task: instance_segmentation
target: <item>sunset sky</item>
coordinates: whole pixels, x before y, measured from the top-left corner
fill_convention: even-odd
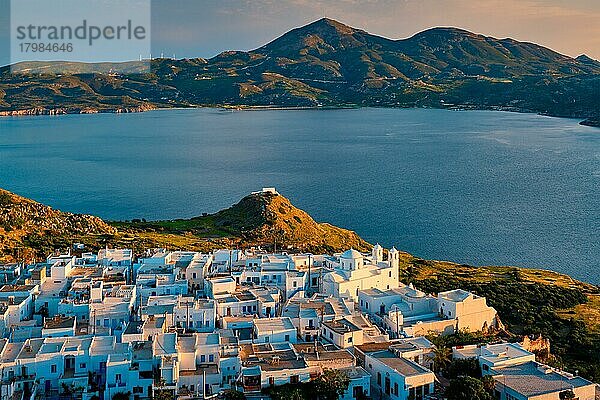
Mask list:
[[[435,26],[453,26],[500,38],[511,37],[518,40],[534,42],[571,56],[576,56],[583,53],[600,60],[600,0],[338,0],[153,0],[152,45],[154,56],[164,52],[165,56],[190,57],[211,57],[224,50],[249,50],[260,46],[294,27],[300,26],[325,16],[372,33],[395,39],[408,37],[417,32]],[[0,65],[8,64],[8,0],[0,0],[0,26],[5,28],[0,34]]]

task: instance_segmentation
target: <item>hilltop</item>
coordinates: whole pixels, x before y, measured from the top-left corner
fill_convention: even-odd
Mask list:
[[[325,18],[288,32],[260,48],[249,51],[226,51],[210,59],[156,59],[151,62],[151,73],[123,75],[93,74],[87,64],[70,63],[62,65],[70,74],[57,75],[35,73],[52,70],[52,66],[32,62],[30,75],[12,75],[8,66],[0,70],[0,115],[143,111],[157,107],[204,106],[338,107],[345,106],[423,107],[508,110],[586,119],[586,124],[597,125],[600,117],[600,62],[583,55],[573,58],[536,44],[506,38],[500,39],[450,27],[442,27],[426,30],[406,39],[392,40]]]
[[[43,258],[56,249],[65,249],[77,242],[85,243],[90,249],[97,249],[106,245],[127,246],[139,251],[151,247],[166,247],[171,249],[208,250],[225,246],[264,246],[271,249],[275,244],[280,248],[292,247],[306,251],[321,252],[332,252],[341,251],[351,247],[363,251],[370,249],[370,245],[354,232],[325,223],[318,223],[305,212],[293,206],[289,200],[282,195],[263,192],[248,195],[235,205],[219,212],[194,218],[165,221],[106,222],[98,217],[64,212],[0,189],[0,261],[33,260]]]
[[[231,207],[216,213],[193,218],[166,221],[117,223],[118,228],[132,229],[135,233],[153,231],[162,234],[189,235],[208,238],[213,237],[229,238],[242,246],[262,245],[271,248],[276,246],[280,248],[291,247],[295,249],[316,252],[333,252],[345,250],[350,247],[363,251],[369,250],[371,245],[362,239],[354,232],[325,223],[318,223],[306,212],[297,208],[284,196],[269,192],[259,192],[248,195]]]

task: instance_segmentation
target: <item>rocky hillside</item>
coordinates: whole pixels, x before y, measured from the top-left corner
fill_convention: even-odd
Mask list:
[[[0,189],[0,262],[11,262],[24,259],[30,262],[44,258],[56,249],[64,250],[76,242],[84,243],[89,250],[96,250],[106,245],[129,247],[139,252],[151,247],[205,251],[226,246],[236,246],[245,247],[259,245],[271,248],[276,244],[279,249],[289,246],[313,252],[341,251],[350,247],[366,251],[371,247],[354,232],[324,223],[317,223],[305,212],[293,206],[284,196],[265,193],[252,194],[243,198],[239,203],[217,213],[189,219],[144,222],[140,220],[108,223],[97,217],[59,211],[34,201]]]
[[[87,64],[68,63],[69,75],[37,74],[34,64],[29,75],[12,75],[8,66],[0,70],[0,115],[15,113],[41,114],[45,113],[140,111],[154,107],[189,106],[373,106],[499,109],[587,119],[586,124],[597,125],[600,117],[600,63],[584,55],[572,58],[535,44],[508,39],[499,39],[454,28],[438,28],[430,29],[403,40],[392,40],[377,36],[330,19],[322,19],[289,32],[260,48],[248,52],[228,51],[210,59],[153,60],[151,73],[122,76],[90,73]],[[39,71],[49,71],[53,66],[37,65]]]
[[[85,235],[113,235],[117,233],[116,229],[99,218],[94,216],[75,214],[58,211],[29,199],[24,198],[4,190],[0,189],[0,260],[11,261],[23,257],[42,257],[52,250],[52,243],[59,238],[66,241]]]
[[[282,195],[265,192],[248,195],[235,205],[214,214],[183,220],[120,223],[116,224],[122,229],[133,229],[137,231],[152,231],[164,234],[191,235],[206,238],[227,238],[232,239],[243,245],[260,245],[272,248],[275,244],[279,248],[292,247],[312,252],[340,251],[352,247],[359,250],[369,250],[371,245],[364,241],[354,232],[325,223],[318,223],[308,214],[292,205],[290,201]]]

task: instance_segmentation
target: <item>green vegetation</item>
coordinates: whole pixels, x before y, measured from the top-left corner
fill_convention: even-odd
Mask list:
[[[468,376],[462,376],[452,380],[445,393],[448,399],[449,400],[492,400],[496,397],[493,396],[493,386],[489,389],[482,380]]]
[[[117,222],[112,225],[123,231],[143,237],[150,235],[172,235],[172,237],[185,242],[201,239],[212,240],[228,240],[237,246],[260,245],[269,248],[277,245],[280,249],[288,246],[308,251],[316,252],[339,251],[352,247],[359,250],[370,250],[370,245],[359,237],[356,233],[327,224],[315,222],[307,213],[295,207],[284,196],[267,193],[258,193],[244,197],[241,201],[229,208],[216,213],[188,219],[146,222],[139,220],[128,222]]]
[[[89,250],[97,250],[105,246],[126,247],[140,253],[149,248],[161,247],[176,250],[208,251],[218,248],[246,247],[260,245],[268,249],[276,246],[280,249],[290,247],[315,252],[341,251],[350,247],[366,251],[370,249],[370,245],[353,232],[324,223],[317,223],[305,212],[295,207],[284,196],[261,193],[249,195],[228,209],[194,218],[165,221],[147,221],[140,219],[129,222],[114,222],[110,225],[96,217],[62,212],[5,191],[0,191],[0,261],[26,260],[31,261],[44,258],[56,249],[66,250],[74,243],[84,243]]]
[[[241,392],[236,390],[230,389],[229,390],[225,390],[223,393],[223,399],[226,400],[246,400],[246,396]]]
[[[582,376],[595,381],[600,380],[600,336],[597,330],[599,321],[583,316],[590,310],[598,314],[598,287],[574,281],[562,275],[544,271],[526,270],[507,267],[475,267],[444,262],[428,261],[406,257],[403,280],[411,282],[424,291],[433,293],[460,288],[471,291],[487,298],[488,304],[496,309],[511,335],[542,335],[550,339],[552,356],[547,362],[572,372],[578,371]],[[494,340],[480,333],[473,334],[465,332],[438,340],[438,344],[449,347],[459,344],[470,344]]]
[[[117,393],[112,396],[112,400],[130,400],[131,396],[131,393],[129,392],[121,392]]]
[[[71,74],[53,75],[58,66],[32,62],[29,75],[13,75],[8,66],[0,70],[0,113],[18,111],[25,114],[141,111],[157,107],[213,106],[326,107],[354,106],[425,107],[464,109],[497,109],[540,113],[549,115],[583,118],[586,125],[600,125],[600,105],[597,90],[600,80],[600,63],[585,56],[571,58],[534,44],[487,37],[452,28],[433,28],[403,40],[391,40],[376,36],[329,19],[324,19],[291,31],[260,48],[249,52],[225,52],[210,59],[152,60],[151,73],[142,74],[131,65],[121,65],[131,73],[123,76],[91,73],[89,64],[61,63],[59,67]],[[115,65],[102,65],[107,72]]]
[[[265,392],[274,400],[336,400],[345,393],[348,388],[350,381],[348,377],[342,372],[337,370],[325,370],[319,377],[309,382],[304,383],[290,384],[268,388]]]

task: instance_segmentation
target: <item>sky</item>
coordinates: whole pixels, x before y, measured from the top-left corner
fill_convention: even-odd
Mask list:
[[[371,33],[394,39],[405,38],[425,29],[437,26],[452,26],[499,38],[509,37],[523,41],[534,42],[570,56],[584,54],[600,60],[600,0],[341,0],[152,0],[152,51],[154,56],[197,57],[209,58],[225,50],[248,50],[256,48],[279,36],[292,28],[306,24],[325,16]],[[9,0],[0,0],[0,65],[9,64]]]

